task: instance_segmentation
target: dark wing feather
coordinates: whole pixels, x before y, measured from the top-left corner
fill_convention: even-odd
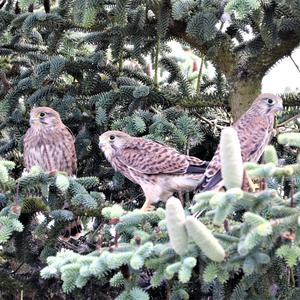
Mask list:
[[[210,190],[222,180],[221,171],[221,165],[219,151],[220,146],[218,146],[214,156],[208,165],[204,174],[204,176],[201,182],[196,189],[196,191],[203,191]]]
[[[203,161],[195,157],[187,156],[186,155],[187,161],[188,159],[189,164],[188,168],[186,170],[186,174],[203,174],[205,171],[208,165],[208,163],[207,161]]]
[[[206,166],[200,167],[202,166],[190,165],[189,164],[188,168],[187,168],[185,173],[188,174],[203,174],[205,172],[206,168]]]
[[[206,176],[201,183],[201,185],[204,187],[201,190],[202,192],[212,190],[218,184],[222,181],[222,178],[221,169],[220,169],[214,174],[215,175],[208,180]],[[205,180],[206,178],[206,182]]]

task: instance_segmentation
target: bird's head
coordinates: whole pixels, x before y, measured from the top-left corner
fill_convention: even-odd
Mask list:
[[[108,131],[104,133],[99,137],[99,146],[102,151],[108,151],[114,149],[114,150],[121,149],[127,142],[128,144],[128,138],[130,138],[130,135],[120,131]]]
[[[54,126],[62,124],[62,122],[59,113],[49,107],[36,107],[31,110],[30,115],[30,125],[33,126],[40,126],[38,127],[45,126]]]
[[[273,113],[273,114],[283,110],[283,103],[281,98],[271,93],[263,93],[258,96],[253,103],[253,104],[256,108],[258,106],[259,113],[266,114]]]

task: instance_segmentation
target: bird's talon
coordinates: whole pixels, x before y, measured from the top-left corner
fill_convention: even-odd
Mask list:
[[[252,182],[251,184],[250,182],[250,188],[251,192],[256,192],[259,188],[260,190],[260,185]]]
[[[255,184],[249,176],[248,177],[249,190],[254,193],[255,192],[260,189],[260,185],[256,183]]]
[[[155,208],[156,207],[152,205],[146,201],[141,209],[142,212],[150,212],[154,210]]]
[[[56,176],[56,175],[58,171],[56,169],[52,169],[51,171],[50,169],[49,175],[52,176]]]

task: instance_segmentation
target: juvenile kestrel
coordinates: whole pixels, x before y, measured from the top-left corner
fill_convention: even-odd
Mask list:
[[[27,131],[24,138],[24,162],[25,168],[28,172],[34,166],[39,166],[45,171],[61,171],[66,172],[69,176],[76,175],[77,161],[75,147],[74,143],[75,139],[70,130],[63,123],[58,112],[48,107],[36,107],[31,110],[30,115],[30,127]],[[82,226],[80,221],[77,217],[69,226],[65,228],[64,237],[74,236],[82,231]]]
[[[264,151],[266,145],[269,143],[272,136],[274,121],[274,117],[275,113],[283,109],[282,99],[274,94],[264,93],[257,97],[247,112],[244,113],[232,126],[237,132],[240,143],[243,162],[258,162]],[[221,166],[219,149],[219,145],[215,154],[207,168],[201,183],[197,188],[197,191],[204,191],[216,189],[217,190],[223,186],[221,171]]]
[[[152,204],[160,200],[165,201],[176,191],[189,191],[194,189],[197,185],[202,177],[206,167],[207,163],[197,158],[181,154],[174,149],[154,141],[141,138],[133,137],[121,131],[107,131],[100,136],[99,141],[99,146],[115,170],[120,172],[131,181],[140,185],[144,192],[146,200],[142,208],[143,211],[149,210]]]

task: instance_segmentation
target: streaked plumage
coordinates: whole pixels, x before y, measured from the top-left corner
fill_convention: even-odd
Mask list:
[[[101,135],[99,141],[99,146],[115,170],[120,172],[133,182],[139,184],[145,193],[146,201],[142,209],[147,210],[151,204],[160,200],[165,201],[176,191],[186,191],[193,190],[197,185],[202,177],[207,165],[205,162],[197,158],[181,154],[174,149],[166,146],[160,143],[142,138],[133,137],[121,131],[108,131]]]
[[[27,131],[24,138],[24,162],[25,168],[28,172],[34,166],[39,166],[45,171],[61,171],[66,172],[69,176],[76,175],[77,161],[75,147],[74,143],[75,139],[70,130],[63,123],[58,112],[48,107],[36,107],[31,110],[30,115],[30,127]],[[65,235],[76,235],[77,231],[81,231],[81,222],[74,221],[66,230]]]
[[[246,112],[231,126],[237,131],[240,142],[243,162],[258,162],[263,153],[265,146],[269,143],[272,136],[274,121],[274,116],[276,112],[283,109],[281,98],[273,94],[265,93],[257,97],[247,112]],[[201,184],[197,187],[197,191],[204,191],[218,189],[223,186],[222,181],[220,156],[218,147],[214,156],[208,166],[203,177]]]
[[[30,117],[30,127],[27,131],[24,138],[24,162],[26,170],[29,171],[32,166],[40,166],[43,170],[48,171],[54,170],[67,172],[66,173],[71,176],[76,174],[77,162],[74,141],[74,137],[70,131],[62,122],[58,113],[54,110],[48,107],[36,107],[31,110]]]

